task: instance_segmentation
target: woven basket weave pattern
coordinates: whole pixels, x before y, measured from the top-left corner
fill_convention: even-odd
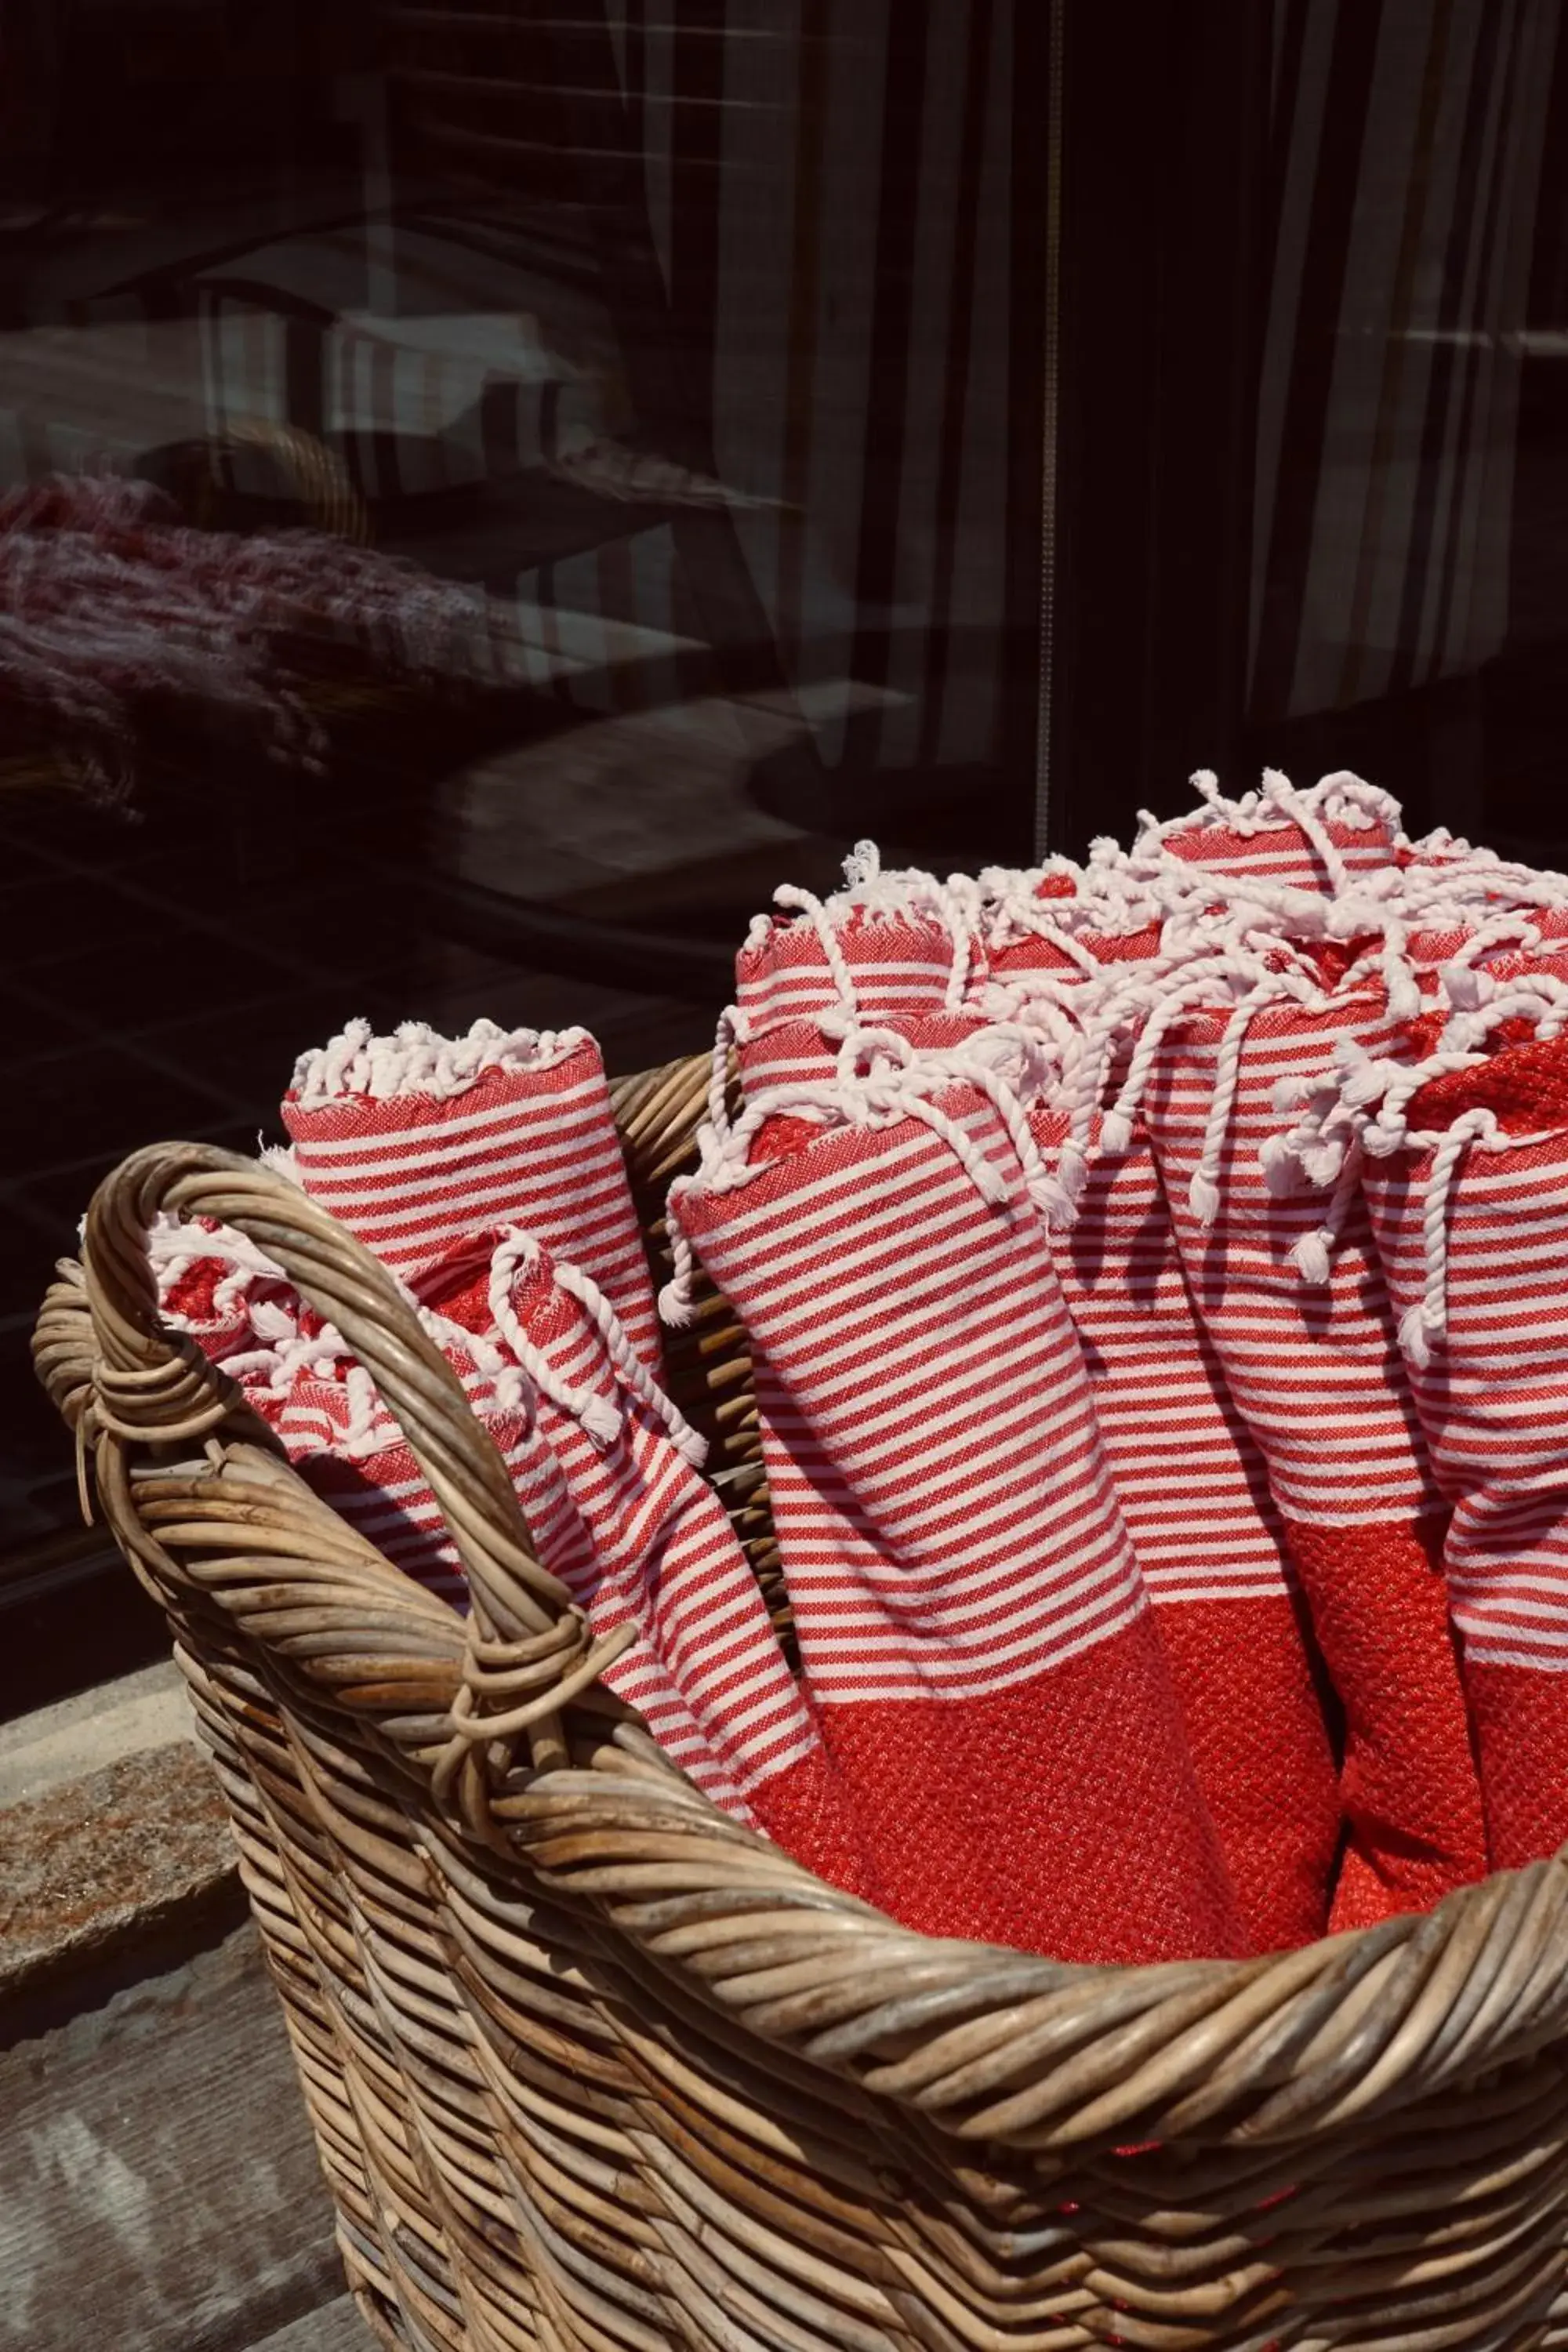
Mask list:
[[[913,1935],[836,1892],[714,1811],[594,1685],[586,1625],[533,1556],[498,1454],[382,1269],[300,1192],[226,1153],[168,1145],[136,1153],[99,1190],[79,1270],[64,1267],[39,1319],[36,1358],[131,1563],[162,1605],[221,1780],[334,2200],[350,2284],[384,2343],[469,2352],[1054,2352],[1079,2346],[1509,2347],[1568,2342],[1568,1874],[1559,1860],[1464,1891],[1433,1913],[1258,1961],[1099,1971]],[[197,1351],[159,1330],[143,1235],[159,1208],[219,1218],[250,1234],[342,1329],[400,1420],[462,1550],[475,1604],[466,1622],[409,1581],[312,1496]],[[705,1398],[732,1510],[765,1583],[775,1579],[741,1337],[721,1301],[708,1300],[671,1372],[683,1402]],[[707,1063],[678,1066],[617,1089],[617,1114],[638,1199],[656,1205],[700,1117]]]

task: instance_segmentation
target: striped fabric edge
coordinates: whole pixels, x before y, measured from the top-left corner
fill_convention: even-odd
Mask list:
[[[1258,1162],[1259,1148],[1284,1124],[1273,1097],[1280,1079],[1321,1076],[1339,1034],[1355,1032],[1374,1054],[1395,1034],[1386,1024],[1316,1025],[1292,1037],[1248,1033],[1227,1145],[1223,1223],[1212,1234],[1194,1215],[1186,1198],[1211,1101],[1224,1016],[1189,1024],[1163,1049],[1145,1106],[1156,1158],[1197,1311],[1218,1351],[1230,1395],[1268,1456],[1273,1499],[1285,1517],[1309,1525],[1352,1525],[1426,1516],[1442,1507],[1421,1444],[1384,1282],[1363,1209],[1352,1210],[1323,1288],[1308,1288],[1290,1262],[1290,1249],[1323,1222],[1321,1196],[1275,1197],[1268,1192]]]
[[[1426,1404],[1436,1475],[1454,1510],[1445,1548],[1452,1612],[1472,1661],[1568,1673],[1568,1311],[1561,1277],[1568,1244],[1568,1133],[1516,1151],[1471,1149],[1450,1195],[1447,1213],[1447,1339],[1431,1369],[1410,1371],[1418,1401]],[[1430,1150],[1368,1163],[1363,1179],[1395,1306],[1401,1314],[1420,1300],[1426,1275],[1423,1206]]]

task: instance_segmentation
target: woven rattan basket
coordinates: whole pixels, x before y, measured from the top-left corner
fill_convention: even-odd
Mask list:
[[[379,2337],[398,2347],[553,2352],[1056,2351],[1079,2346],[1509,2347],[1568,2342],[1568,1874],[1556,1860],[1462,1893],[1436,1911],[1273,1959],[1100,1971],[918,1937],[828,1888],[712,1810],[593,1685],[584,1626],[536,1562],[499,1458],[380,1267],[297,1190],[212,1150],[161,1145],[129,1159],[93,1201],[82,1272],[64,1267],[40,1321],[37,1357],[126,1556],[163,1606],[222,1783],[333,2197],[349,2280]],[[398,1415],[464,1549],[476,1606],[466,1622],[412,1584],[311,1496],[213,1372],[158,1329],[142,1236],[156,1210],[217,1216],[250,1234],[346,1333]],[[706,1384],[730,1454],[731,1503],[771,1574],[739,1334],[711,1299],[679,1379]],[[689,1146],[706,1071],[693,1063],[621,1087],[616,1107],[634,1177],[651,1202]]]

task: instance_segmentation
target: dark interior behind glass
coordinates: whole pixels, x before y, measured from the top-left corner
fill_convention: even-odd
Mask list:
[[[306,765],[216,690],[152,697],[110,771],[11,692],[0,638],[0,991],[11,1038],[0,1303],[0,1600],[13,1619],[4,1701],[41,1694],[62,1610],[72,1611],[79,1679],[151,1635],[78,1517],[69,1449],[31,1381],[25,1338],[41,1286],[104,1167],[136,1142],[175,1132],[253,1150],[300,1052],[348,1017],[592,1026],[617,1070],[706,1046],[744,923],[783,879],[826,886],[856,838],[943,868],[1086,844],[1185,803],[1187,772],[1355,768],[1403,795],[1407,813],[1568,864],[1557,778],[1568,688],[1568,52],[1554,0],[1152,0],[1133,14],[1061,0],[325,0],[258,11],[223,0],[7,0],[0,12],[0,625],[24,607],[18,499],[58,476],[142,482],[163,528],[236,548],[302,529],[323,605],[357,549],[401,558],[459,617],[416,675],[392,675],[302,611],[291,655],[313,734]]]

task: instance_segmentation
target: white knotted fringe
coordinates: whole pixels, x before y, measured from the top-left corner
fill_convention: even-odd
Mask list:
[[[879,880],[881,874],[881,862],[879,846],[869,839],[858,842],[843,862],[846,888],[852,894],[870,889]]]
[[[659,1290],[657,1305],[659,1317],[667,1327],[677,1329],[689,1328],[696,1316],[695,1285],[698,1269],[692,1244],[678,1213],[679,1201],[696,1179],[677,1179],[667,1198],[666,1226],[672,1264],[671,1276]]]
[[[1550,975],[1535,974],[1486,992],[1483,1003],[1473,1008],[1456,1011],[1446,1026],[1441,1043],[1447,1051],[1470,1051],[1498,1025],[1511,1019],[1533,1020],[1542,1041],[1560,1035],[1568,1014],[1568,984]]]
[[[620,1436],[624,1418],[613,1402],[588,1386],[573,1383],[561,1375],[524,1329],[512,1304],[511,1293],[519,1268],[532,1268],[540,1260],[541,1245],[535,1237],[518,1226],[504,1227],[490,1260],[487,1296],[493,1323],[517,1360],[496,1374],[497,1403],[503,1412],[524,1402],[519,1373],[525,1374],[537,1392],[549,1398],[563,1413],[577,1421],[596,1445],[605,1449]]]
[[[259,1348],[239,1351],[224,1359],[220,1368],[254,1392],[275,1400],[286,1397],[302,1375],[331,1385],[338,1381],[338,1365],[353,1352],[338,1328],[329,1321],[313,1332],[302,1331],[298,1316],[279,1302],[258,1302],[251,1314],[252,1330],[267,1343]]]
[[[709,1124],[716,1128],[725,1124],[731,1050],[751,1042],[752,1032],[749,1018],[740,1006],[732,1003],[719,1015],[710,1061],[707,1092],[707,1109]]]
[[[1434,1347],[1446,1339],[1449,1205],[1460,1165],[1471,1142],[1499,1136],[1493,1113],[1479,1108],[1461,1116],[1436,1143],[1423,1212],[1424,1286],[1422,1298],[1402,1317],[1399,1334],[1402,1351],[1415,1370],[1428,1370]]]
[[[709,1443],[689,1424],[674,1402],[657,1383],[630,1340],[612,1304],[589,1275],[574,1265],[558,1260],[553,1266],[557,1286],[584,1307],[597,1328],[614,1369],[624,1384],[664,1426],[677,1450],[690,1465],[700,1470],[707,1458]]]
[[[1330,1259],[1360,1173],[1362,1157],[1386,1158],[1403,1150],[1433,1154],[1422,1213],[1423,1294],[1400,1319],[1401,1351],[1416,1370],[1427,1370],[1447,1330],[1448,1233],[1454,1195],[1470,1148],[1503,1152],[1540,1143],[1548,1131],[1510,1135],[1485,1106],[1464,1112],[1446,1129],[1412,1130],[1408,1105],[1433,1080],[1484,1067],[1491,1057],[1480,1048],[1494,1029],[1510,1019],[1532,1018],[1557,1035],[1568,1015],[1568,989],[1543,975],[1496,994],[1483,1006],[1453,1013],[1437,1051],[1412,1066],[1373,1057],[1352,1040],[1340,1041],[1334,1070],[1304,1087],[1310,1106],[1296,1129],[1283,1139],[1283,1149],[1315,1181],[1323,1182],[1331,1149],[1343,1154],[1325,1225],[1301,1240],[1292,1254],[1304,1279],[1319,1284],[1328,1279]]]
[[[1454,879],[1484,889],[1494,904],[1499,889],[1508,889],[1518,902],[1546,908],[1568,908],[1568,875],[1547,869],[1537,869],[1454,835],[1444,826],[1413,842],[1401,834],[1396,847],[1405,860],[1431,860],[1434,872],[1444,879]]]
[[[1125,1150],[1163,1043],[1171,1027],[1197,1012],[1217,1018],[1229,1010],[1225,1043],[1229,1043],[1232,1025],[1243,1013],[1247,1018],[1268,999],[1309,998],[1313,986],[1303,972],[1270,970],[1258,956],[1233,947],[1219,953],[1195,956],[1172,967],[1163,960],[1137,968],[1137,976],[1106,1011],[1124,1013],[1135,1003],[1146,1012],[1121,1087],[1102,1123],[1102,1148],[1113,1156]],[[1237,1083],[1234,1068],[1229,1078],[1224,1115],[1227,1124]],[[1215,1002],[1217,992],[1228,987],[1232,992],[1228,1006]],[[1237,1066],[1240,1047],[1237,1042],[1231,1058]],[[1235,991],[1244,984],[1247,992],[1237,1001]],[[1102,1013],[1095,1027],[1103,1028],[1107,1016]]]
[[[1272,980],[1259,984],[1237,1006],[1226,1024],[1216,1057],[1214,1086],[1202,1139],[1199,1160],[1189,1181],[1189,1204],[1194,1216],[1206,1231],[1216,1222],[1221,1203],[1220,1180],[1225,1149],[1239,1085],[1241,1057],[1251,1022],[1271,1003],[1286,992],[1279,982]]]
[[[301,1192],[306,1189],[294,1146],[266,1145],[258,1139],[258,1163]]]
[[[985,1096],[1004,1125],[1019,1163],[1031,1204],[1058,1230],[1072,1222],[1073,1205],[1046,1164],[1030,1126],[1025,1102],[1043,1099],[1061,1066],[1056,1044],[1049,1033],[1028,1022],[994,1021],[957,1045],[942,1049],[917,1048],[900,1033],[888,1028],[863,1027],[845,1033],[834,1080],[851,1101],[880,1078],[895,1073],[904,1083],[930,1085],[969,1084]]]
[[[769,1160],[751,1160],[751,1147],[763,1126],[775,1118],[805,1117],[826,1133],[845,1129],[875,1130],[912,1118],[928,1127],[952,1151],[986,1205],[1000,1208],[1010,1202],[1009,1182],[961,1122],[931,1098],[931,1091],[965,1083],[979,1091],[993,1107],[1016,1153],[1030,1205],[1047,1220],[1070,1217],[1070,1205],[1048,1169],[1030,1129],[1018,1084],[989,1055],[1029,1060],[1040,1041],[1025,1030],[991,1029],[954,1048],[923,1052],[897,1032],[860,1025],[847,1028],[832,1080],[786,1082],[760,1091],[734,1121],[710,1122],[698,1135],[699,1173],[675,1180],[667,1201],[667,1223],[674,1269],[658,1301],[662,1320],[677,1328],[693,1318],[696,1257],[679,1210],[692,1188],[719,1192],[743,1189],[778,1163]],[[873,1067],[863,1071],[858,1064],[869,1055]]]
[[[1544,941],[1539,926],[1522,915],[1505,915],[1483,923],[1454,955],[1438,969],[1437,979],[1447,1003],[1456,1010],[1474,1011],[1486,1002],[1497,985],[1495,976],[1482,968],[1484,959],[1508,946],[1523,954],[1539,953]]]
[[[403,1023],[392,1037],[375,1035],[367,1021],[356,1018],[324,1046],[304,1054],[296,1065],[291,1091],[302,1108],[316,1108],[350,1097],[391,1099],[412,1095],[445,1099],[468,1092],[489,1069],[521,1072],[551,1068],[585,1043],[587,1033],[578,1027],[557,1033],[521,1029],[507,1031],[489,1020],[478,1020],[464,1038],[447,1038],[421,1022]]]
[[[1338,822],[1349,829],[1369,832],[1381,824],[1393,841],[1397,841],[1403,816],[1401,807],[1394,796],[1347,769],[1326,773],[1308,794],[1328,821]]]
[[[1008,982],[989,982],[980,992],[974,1010],[986,1025],[976,1034],[977,1039],[1016,1034],[1027,1042],[1039,1070],[1029,1095],[1030,1101],[1045,1100],[1052,1093],[1059,1104],[1073,1097],[1089,1045],[1083,1015],[1091,998],[1081,983],[1042,972],[1023,972]]]
[[[1303,1282],[1312,1287],[1327,1287],[1331,1278],[1333,1256],[1359,1188],[1361,1163],[1360,1150],[1353,1146],[1343,1153],[1342,1164],[1333,1184],[1329,1209],[1321,1225],[1299,1238],[1289,1255]]]

